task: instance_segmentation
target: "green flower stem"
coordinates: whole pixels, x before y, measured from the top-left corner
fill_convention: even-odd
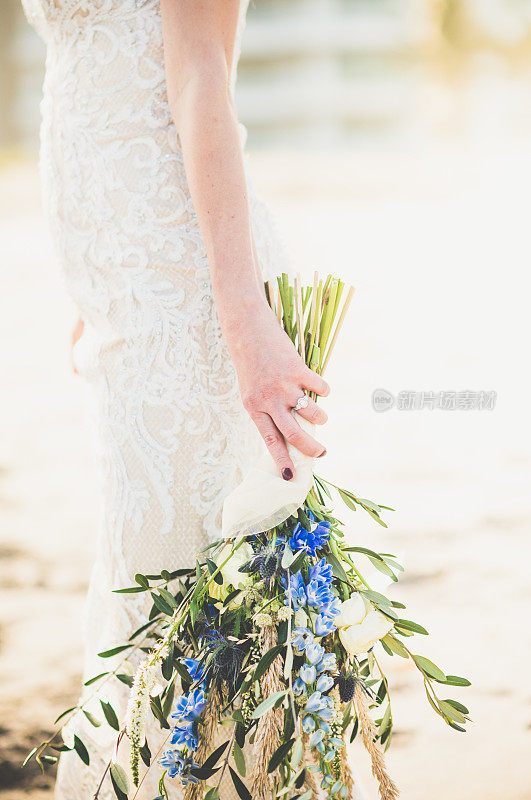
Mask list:
[[[447,722],[449,721],[447,716],[442,712],[437,702],[438,700],[437,695],[433,687],[433,681],[429,675],[417,665],[412,653],[402,641],[401,643],[404,649],[419,671],[422,675],[425,689],[428,700],[430,704],[437,714],[443,718]]]
[[[40,744],[31,757],[32,758],[40,756],[55,740],[59,734],[69,721],[81,711],[97,696],[102,686],[118,674],[120,670],[127,661],[127,657],[124,657],[113,670],[98,683],[98,688],[87,697],[86,697],[82,703],[78,705],[64,718],[62,723],[52,735],[46,740]],[[128,651],[128,655],[139,650],[148,639],[148,634],[146,633],[139,642]],[[161,620],[153,620],[154,625]]]
[[[355,566],[350,559],[347,559],[344,552],[341,548],[338,541],[333,537],[331,535],[329,542],[330,548],[333,554],[340,560],[342,558],[349,563],[352,569],[362,583],[368,590],[370,587],[363,578]],[[355,590],[358,587],[352,586]]]
[[[168,793],[165,784],[165,778],[168,770],[164,770],[159,781],[159,793],[163,791],[165,800],[169,800]]]
[[[261,607],[260,605],[260,610],[255,613],[261,613],[276,601],[278,601],[279,597],[277,594],[265,602]],[[265,599],[261,594],[261,599],[263,600]],[[254,613],[253,617],[256,615]]]
[[[324,307],[319,334],[319,345],[321,352],[319,366],[321,369],[324,359],[324,355],[334,321],[337,294],[338,290],[338,282],[334,278],[331,282],[330,292],[325,295]]]
[[[100,781],[93,797],[93,800],[98,800],[100,791],[101,791],[105,778],[111,767],[113,759],[111,758],[108,762],[106,766]],[[120,742],[125,734],[125,728],[118,733],[115,750],[117,753]]]
[[[210,576],[198,596],[198,600],[201,601],[210,585],[214,579],[224,566],[225,566],[236,551],[245,541],[245,537],[241,537],[241,538],[235,545],[231,551],[228,556],[216,569]]]
[[[319,281],[317,289],[316,298],[315,314],[312,328],[310,341],[308,349],[308,356],[311,356],[315,342],[319,323],[322,292],[322,281]]]
[[[383,682],[386,688],[386,694],[388,699],[389,707],[391,711],[391,727],[393,723],[391,704],[391,699],[388,680],[375,654],[373,648],[373,655],[374,661],[377,667]]]
[[[349,554],[344,552],[340,547],[341,556],[342,556],[344,560],[348,563],[354,572],[356,576],[365,587],[365,588],[370,590],[371,588],[367,582],[356,567]]]
[[[232,734],[224,761],[222,767],[221,772],[217,786],[219,789],[227,767],[230,756],[232,752],[233,746],[235,740],[236,730],[236,725],[235,723]]]
[[[293,721],[294,727],[297,734],[300,734],[300,721],[296,715],[295,702],[293,691],[292,670],[289,671],[288,682],[289,698]],[[292,619],[293,609],[291,595],[288,595],[289,601],[289,608],[291,613],[288,619],[287,640],[289,646],[291,646]],[[289,585],[291,573],[288,567],[287,574],[288,587]]]
[[[344,288],[345,284],[341,279],[338,279],[337,284],[337,288],[336,299],[333,311],[333,318],[335,319],[339,310],[340,302]]]
[[[321,506],[317,498],[316,493],[314,487],[312,487],[305,500],[305,505],[313,512],[318,514],[323,515],[323,511]]]

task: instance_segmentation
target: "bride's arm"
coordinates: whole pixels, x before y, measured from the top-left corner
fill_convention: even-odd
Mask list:
[[[328,386],[322,378],[307,368],[267,305],[253,253],[253,244],[242,151],[236,114],[230,89],[230,66],[232,62],[240,0],[161,0],[168,96],[171,112],[179,132],[190,191],[208,254],[214,296],[219,320],[237,370],[243,401],[271,452],[283,477],[289,480],[293,473],[293,464],[288,454],[284,437],[307,455],[319,456],[324,452],[324,447],[301,429],[289,412],[305,388],[323,395],[328,394]],[[326,422],[325,413],[312,402],[301,413],[313,422]]]

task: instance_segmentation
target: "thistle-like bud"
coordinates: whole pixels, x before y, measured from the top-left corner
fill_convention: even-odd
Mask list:
[[[351,673],[340,676],[338,682],[339,694],[342,701],[346,703],[353,699],[354,695],[355,687],[356,683],[355,678]]]
[[[266,581],[269,580],[276,574],[279,564],[278,558],[274,553],[263,558],[259,566],[259,570],[261,577],[265,579]]]

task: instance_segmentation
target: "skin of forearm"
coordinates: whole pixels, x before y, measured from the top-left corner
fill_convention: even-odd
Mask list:
[[[179,134],[190,192],[206,247],[218,317],[237,370],[242,400],[264,439],[282,476],[289,481],[295,470],[283,437],[309,455],[318,455],[324,448],[299,428],[290,411],[303,389],[324,394],[323,382],[307,368],[267,304],[254,245],[240,139],[229,81],[241,8],[239,0],[160,0],[168,103]]]
[[[188,82],[179,95],[174,114],[178,127],[189,187],[208,255],[214,296],[219,319],[226,336],[230,340],[234,329],[242,322],[246,315],[255,313],[258,306],[264,304],[263,290],[255,261],[256,255],[252,234],[242,151],[235,108],[228,87],[199,78]]]

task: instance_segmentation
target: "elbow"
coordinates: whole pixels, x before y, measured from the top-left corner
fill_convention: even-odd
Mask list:
[[[233,101],[230,83],[230,73],[225,59],[211,56],[199,59],[189,64],[180,65],[179,73],[173,81],[168,81],[168,100],[171,114],[176,127],[180,131],[184,120],[189,113],[198,114],[206,114],[220,108],[224,104],[233,106]]]

